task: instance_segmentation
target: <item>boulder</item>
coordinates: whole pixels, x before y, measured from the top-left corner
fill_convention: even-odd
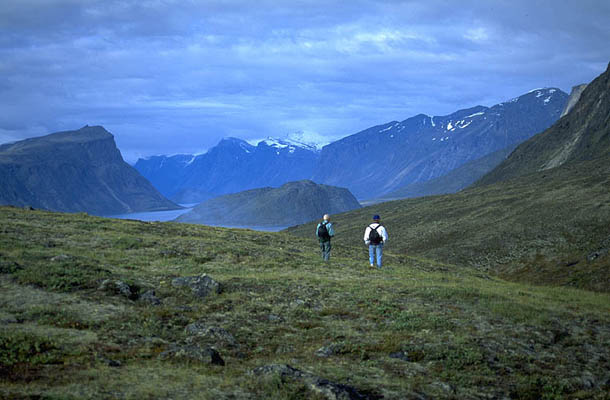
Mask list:
[[[362,392],[351,386],[335,383],[323,378],[318,377],[310,373],[302,371],[285,364],[273,364],[255,368],[252,372],[255,376],[276,375],[284,382],[291,379],[295,379],[301,381],[307,385],[309,389],[329,400],[353,400],[376,399],[382,398],[382,396]]]
[[[396,351],[398,352],[393,352],[389,354],[389,357],[392,358],[399,359],[403,361],[408,361],[406,362],[412,361],[409,357],[407,353],[404,351]]]
[[[321,357],[329,357],[344,352],[344,345],[340,343],[332,343],[327,346],[322,347],[315,352],[316,356]]]
[[[124,282],[118,280],[105,279],[101,283],[97,290],[108,292],[114,294],[123,296],[131,300],[135,300],[137,297],[137,290]]]
[[[152,305],[156,306],[161,304],[161,300],[157,297],[155,292],[154,289],[151,289],[142,294],[139,298],[140,300],[151,304]]]
[[[195,344],[185,345],[180,345],[172,344],[169,349],[163,352],[158,357],[163,360],[172,359],[185,359],[213,365],[219,365],[224,366],[225,362],[217,351],[211,347],[202,347]]]
[[[51,258],[51,261],[55,262],[59,262],[68,261],[74,258],[69,255],[64,254],[60,254]]]
[[[222,285],[206,274],[199,275],[201,276],[180,277],[172,280],[172,286],[177,287],[189,287],[194,295],[202,300],[209,296],[219,295],[222,291]]]
[[[202,322],[196,322],[188,325],[185,329],[186,333],[197,337],[201,337],[209,339],[227,344],[231,346],[235,346],[236,342],[235,338],[228,332],[224,329],[220,327],[213,326],[207,325]]]

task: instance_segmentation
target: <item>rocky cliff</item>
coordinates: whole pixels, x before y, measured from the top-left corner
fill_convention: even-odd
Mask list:
[[[144,178],[123,160],[111,134],[100,126],[86,126],[78,130],[54,133],[46,136],[34,138],[0,146],[0,204],[20,206],[28,206],[56,211],[73,212],[86,212],[98,215],[104,215],[178,208],[175,204],[165,198]]]
[[[573,87],[565,107],[563,111],[562,112],[560,117],[567,115],[570,110],[574,107],[580,98],[582,92],[586,89],[587,85],[588,84],[582,84]]]

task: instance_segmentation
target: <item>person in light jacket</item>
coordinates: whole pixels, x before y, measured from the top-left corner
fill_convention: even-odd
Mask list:
[[[369,255],[370,267],[374,269],[375,258],[377,264],[377,268],[381,270],[382,264],[383,245],[388,241],[388,235],[385,227],[380,224],[380,215],[373,215],[373,223],[367,226],[364,233],[364,238],[365,244],[369,246]]]
[[[316,230],[316,236],[318,237],[322,254],[323,261],[329,261],[331,248],[331,238],[335,235],[334,230],[328,214],[323,215],[323,221],[318,224]]]

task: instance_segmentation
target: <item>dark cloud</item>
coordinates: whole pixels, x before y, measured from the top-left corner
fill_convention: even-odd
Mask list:
[[[389,120],[402,120],[420,112],[439,116],[477,104],[492,105],[537,87],[554,86],[566,90],[579,83],[588,82],[604,70],[610,58],[609,2],[590,0],[544,1],[540,0],[452,1],[445,0],[411,1],[356,0],[348,2],[313,0],[278,1],[214,0],[198,1],[170,0],[5,0],[0,8],[0,81],[0,142],[63,129],[74,129],[86,124],[100,124],[112,131],[127,158],[162,153],[197,152],[213,146],[222,136],[235,136],[251,139],[303,131],[337,138]]]

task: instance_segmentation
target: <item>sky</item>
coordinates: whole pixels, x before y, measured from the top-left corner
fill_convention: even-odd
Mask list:
[[[102,125],[115,136],[116,143],[128,163],[150,155],[205,152],[224,137],[236,137],[251,141],[268,137],[285,137],[296,133],[312,141],[329,142],[379,124],[406,119],[417,114],[442,115],[477,105],[491,106],[541,87],[556,87],[569,93],[573,85],[590,82],[605,70],[610,60],[610,1],[604,0],[342,0],[2,0],[0,7],[0,144],[89,125]]]

